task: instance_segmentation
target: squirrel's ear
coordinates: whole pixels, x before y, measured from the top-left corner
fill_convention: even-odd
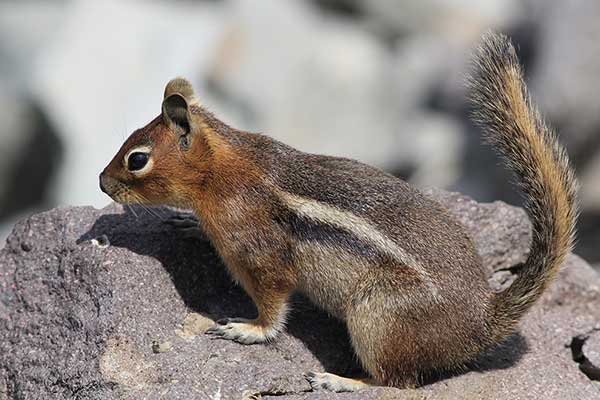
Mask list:
[[[172,127],[178,127],[183,129],[188,134],[190,130],[190,124],[188,104],[185,98],[177,92],[165,98],[162,104],[162,113],[163,119],[166,125]]]
[[[193,88],[191,84],[184,78],[180,77],[176,77],[169,82],[165,88],[164,95],[164,100],[174,94],[179,94],[190,104],[195,102],[195,96]]]
[[[162,113],[164,122],[169,126],[182,128],[186,133],[190,133],[190,123],[191,119],[189,106],[196,102],[194,92],[191,84],[186,79],[178,77],[170,81],[167,85],[164,92],[164,99],[162,105]]]

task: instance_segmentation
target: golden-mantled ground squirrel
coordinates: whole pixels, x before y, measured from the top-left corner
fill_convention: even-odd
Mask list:
[[[239,131],[223,123],[199,104],[189,83],[180,77],[169,82],[165,90],[161,114],[143,128],[133,132],[100,177],[100,187],[117,202],[172,206],[194,210],[203,230],[221,256],[234,279],[242,285],[259,310],[255,320],[231,318],[215,325],[209,333],[246,344],[269,341],[284,329],[290,294],[297,290],[336,317],[345,320],[354,350],[370,378],[350,379],[327,373],[309,373],[307,377],[313,387],[349,392],[368,385],[415,386],[430,374],[459,369],[513,333],[519,318],[531,307],[554,277],[573,244],[576,218],[576,182],[566,155],[530,101],[514,49],[506,37],[487,33],[475,56],[474,73],[470,81],[475,120],[488,130],[487,136],[519,178],[533,226],[532,250],[518,278],[502,293],[492,293],[484,277],[480,257],[459,223],[439,204],[401,180],[355,160],[304,153],[263,135]]]

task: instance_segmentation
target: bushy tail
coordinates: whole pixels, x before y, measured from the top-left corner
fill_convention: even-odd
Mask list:
[[[469,87],[474,108],[473,119],[487,131],[486,138],[500,153],[509,168],[514,171],[524,194],[526,210],[532,222],[533,234],[530,253],[522,271],[509,289],[495,295],[491,305],[490,338],[492,342],[501,341],[512,333],[519,319],[539,297],[555,276],[574,243],[575,226],[578,213],[576,201],[577,183],[566,153],[531,102],[515,50],[507,37],[487,32],[475,55],[473,76],[469,79]]]

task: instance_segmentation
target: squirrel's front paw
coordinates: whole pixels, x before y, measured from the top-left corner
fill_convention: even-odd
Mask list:
[[[259,325],[253,320],[241,318],[226,318],[218,321],[216,325],[206,331],[207,334],[216,336],[217,337],[238,342],[244,344],[253,344],[266,342],[268,339],[265,328]]]
[[[202,241],[206,241],[207,239],[204,233],[200,227],[198,219],[194,216],[189,214],[180,214],[163,221],[164,223],[171,226],[176,230],[181,233],[182,236],[187,239],[196,239]]]

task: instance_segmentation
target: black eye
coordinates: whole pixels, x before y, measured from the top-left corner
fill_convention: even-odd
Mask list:
[[[140,170],[147,164],[148,160],[148,153],[138,152],[134,152],[129,155],[128,160],[128,169],[131,171],[136,171]]]

